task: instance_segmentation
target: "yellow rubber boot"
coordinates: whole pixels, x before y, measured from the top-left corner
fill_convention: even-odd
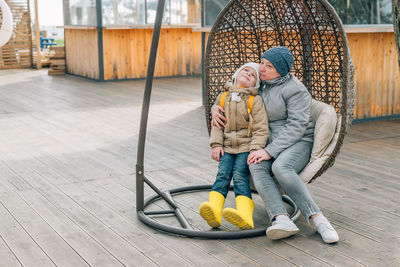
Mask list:
[[[249,198],[242,195],[236,196],[236,205],[237,209],[229,208],[225,208],[222,213],[222,217],[230,223],[235,225],[239,228],[245,230],[254,229],[253,216],[254,206],[254,202]]]
[[[209,202],[203,202],[200,206],[199,208],[199,212],[201,216],[208,224],[210,226],[214,228],[221,226],[221,214],[223,206],[225,201],[225,197],[223,195],[216,191],[211,191],[209,194]]]

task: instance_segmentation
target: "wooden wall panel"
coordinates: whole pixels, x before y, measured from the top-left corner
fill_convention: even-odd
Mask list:
[[[12,36],[8,43],[0,48],[0,69],[27,68],[31,67],[32,63],[32,40],[31,42],[32,35],[30,26],[31,20],[30,22],[29,4],[28,0],[6,0],[6,2],[9,6],[13,16],[14,31]],[[1,10],[0,12],[0,18],[1,16]]]
[[[95,29],[65,29],[66,58],[67,68],[67,72],[73,74],[95,79],[99,79],[98,51],[97,30]]]
[[[147,66],[151,43],[153,29],[103,29],[104,59],[104,76],[105,80],[140,78],[146,77]],[[192,32],[192,28],[174,28],[172,29],[162,29],[159,44],[155,72],[155,77],[201,74],[201,32]]]
[[[378,33],[348,33],[347,35],[355,70],[356,99],[354,113],[354,119],[362,119],[398,115],[400,114],[400,73],[394,36],[394,32]]]

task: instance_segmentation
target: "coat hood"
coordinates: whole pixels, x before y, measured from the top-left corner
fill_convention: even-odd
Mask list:
[[[225,89],[225,91],[234,92],[235,92],[252,95],[258,95],[258,88],[256,87],[243,88],[239,88],[233,85],[232,81],[227,81],[224,87]]]

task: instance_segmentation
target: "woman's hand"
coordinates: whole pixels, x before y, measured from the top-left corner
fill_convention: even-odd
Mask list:
[[[224,108],[219,105],[213,105],[211,108],[212,121],[211,122],[211,127],[216,126],[220,129],[222,128],[220,127],[225,127],[226,118],[225,117],[223,114],[224,112]]]
[[[270,154],[263,149],[259,149],[261,150],[254,151],[250,153],[247,160],[247,164],[249,165],[252,163],[258,164],[259,163],[265,160],[268,160],[272,158]]]
[[[218,163],[220,160],[220,155],[224,156],[224,152],[222,147],[214,147],[213,149],[212,147],[211,155],[212,159],[216,160]]]

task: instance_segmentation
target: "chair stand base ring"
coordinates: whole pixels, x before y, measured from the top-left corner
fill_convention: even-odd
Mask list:
[[[138,218],[145,224],[152,228],[165,232],[172,234],[181,235],[189,237],[193,237],[211,239],[234,239],[254,237],[261,236],[266,234],[266,228],[261,228],[249,230],[226,231],[217,229],[208,231],[202,231],[189,228],[177,227],[172,226],[164,224],[158,222],[153,219],[143,211],[137,211]],[[190,186],[171,189],[163,192],[168,192],[171,196],[184,193],[189,193],[208,190],[212,190],[212,185],[196,185],[194,186]],[[296,221],[300,215],[300,211],[298,209],[296,205],[290,197],[283,195],[282,197],[284,202],[285,202],[292,207],[293,211],[289,216],[294,221]],[[149,205],[162,198],[162,197],[157,194],[155,194],[145,199],[144,204],[144,209]],[[231,186],[229,190],[233,190],[233,186]]]

